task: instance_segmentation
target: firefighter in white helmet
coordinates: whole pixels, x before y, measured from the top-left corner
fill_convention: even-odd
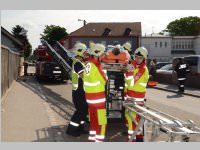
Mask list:
[[[125,43],[121,46],[125,49],[123,50],[128,50],[126,51],[131,52],[131,47],[132,47],[130,43],[128,42]]]
[[[129,61],[131,59],[131,55],[130,57],[132,51],[131,47],[132,47],[130,43],[128,42],[127,42],[122,45],[122,46],[126,53],[126,55]]]
[[[105,96],[105,91],[106,77],[102,69],[101,62],[100,64],[101,58],[101,57],[104,53],[106,47],[102,44],[96,43],[98,44],[94,44],[91,48],[90,55],[91,55],[86,66],[86,68],[84,72],[84,87],[86,96],[86,100],[88,104],[89,111],[90,129],[88,141],[93,142],[102,142],[104,141],[107,123],[106,111],[105,104],[106,99]]]
[[[72,97],[73,103],[76,109],[73,115],[66,131],[67,134],[74,136],[80,136],[80,134],[82,134],[89,133],[84,130],[84,125],[87,118],[88,108],[87,103],[85,97],[85,93],[83,87],[83,75],[85,67],[83,60],[84,60],[84,53],[87,49],[86,45],[82,43],[76,43],[72,50],[75,54],[76,55],[74,59],[73,58],[72,69]]]
[[[146,66],[146,61],[148,54],[148,52],[146,48],[144,47],[140,47],[136,49],[134,55],[134,59],[132,62],[133,68],[135,68],[131,71],[126,73],[126,77],[125,79],[127,87],[126,86],[125,96],[125,100],[129,101],[130,100],[138,101],[137,102],[138,104],[142,106],[144,105],[145,99],[146,88],[149,77],[149,74],[148,69]],[[139,122],[140,118],[135,112],[131,112],[131,117],[127,111],[125,111],[126,125],[127,123],[128,129],[128,138],[130,142],[131,137],[134,132],[135,128],[136,130],[136,125],[134,121],[132,121],[132,118],[134,118],[136,122]],[[133,142],[137,141],[138,142],[142,142],[143,140],[143,136],[142,129],[140,133],[139,131],[136,135],[136,137],[133,137]]]

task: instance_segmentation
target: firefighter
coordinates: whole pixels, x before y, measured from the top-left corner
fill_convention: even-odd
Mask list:
[[[88,106],[85,97],[85,93],[83,87],[83,75],[85,67],[85,66],[83,63],[83,55],[87,48],[85,44],[81,43],[76,43],[73,49],[76,55],[74,61],[73,59],[72,68],[72,97],[73,103],[76,109],[73,115],[66,131],[66,134],[68,134],[76,137],[86,133],[88,132],[84,130],[84,126],[85,122],[87,119],[88,110]]]
[[[127,88],[126,91],[125,100],[133,99],[139,103],[142,107],[145,101],[145,95],[147,83],[149,78],[149,74],[148,69],[146,66],[146,61],[148,54],[148,53],[147,49],[143,47],[138,47],[140,48],[137,48],[134,54],[134,59],[132,62],[133,67],[133,71],[126,72],[125,76],[126,88]],[[134,121],[132,121],[132,118],[134,118],[136,122],[139,122],[140,118],[135,112],[131,112],[132,117],[129,116],[130,112],[129,114],[126,110],[125,113],[126,124],[128,127],[128,140],[130,140],[131,136],[136,128],[136,125]],[[142,130],[141,132],[136,134],[136,137],[133,138],[132,142],[142,142],[143,140],[143,135]]]
[[[105,46],[101,44],[97,43],[98,44],[94,44],[91,48],[90,55],[91,55],[86,66],[84,73],[84,87],[86,96],[86,100],[88,104],[89,112],[90,129],[89,134],[88,141],[93,142],[102,142],[104,141],[107,124],[107,122],[105,104],[106,99],[105,98],[105,91],[106,77],[102,69],[101,62],[100,64],[101,58],[105,50]]]
[[[127,53],[127,57],[128,57],[130,61],[131,57],[132,56],[130,56],[132,52],[132,48],[131,50],[132,47],[130,43],[128,42],[127,42],[122,45],[122,46],[126,53]]]
[[[188,65],[185,63],[184,63],[182,58],[178,58],[178,62],[175,67],[175,71],[177,72],[177,78],[179,83],[178,85],[178,89],[179,87],[178,93],[180,93],[180,94],[184,92],[185,81],[187,78],[187,73],[189,72]]]

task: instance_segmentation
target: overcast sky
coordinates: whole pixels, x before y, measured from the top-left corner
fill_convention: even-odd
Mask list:
[[[84,19],[88,22],[142,22],[142,34],[151,34],[152,30],[157,33],[166,28],[167,24],[172,21],[179,18],[183,17],[192,16],[196,16],[200,17],[200,10],[159,10],[1,10],[1,25],[5,28],[10,32],[12,28],[16,25],[20,25],[24,27],[24,28],[28,30],[28,37],[34,49],[40,43],[40,34],[43,32],[45,25],[51,25],[49,24],[58,25],[66,28],[68,33],[76,30],[82,26],[83,22],[77,20],[80,19]]]

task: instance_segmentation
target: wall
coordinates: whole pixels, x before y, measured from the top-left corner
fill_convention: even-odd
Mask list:
[[[7,47],[1,45],[1,97],[3,97],[6,92],[10,87],[11,86],[13,81],[17,79],[19,71],[20,59],[20,55],[18,53],[14,52]]]

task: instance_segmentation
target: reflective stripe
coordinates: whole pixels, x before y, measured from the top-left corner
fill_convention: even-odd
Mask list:
[[[83,124],[86,122],[84,121],[79,122],[82,124]]]
[[[178,80],[185,80],[187,78],[178,78]]]
[[[143,82],[139,83],[140,85],[146,87],[147,83],[144,83]]]
[[[96,138],[99,139],[104,139],[106,137],[103,135],[96,135]]]
[[[85,71],[83,70],[85,69],[81,70],[77,73],[79,74]]]
[[[132,136],[129,135],[128,137],[130,140]],[[137,138],[135,137],[132,139],[135,140]]]
[[[119,87],[119,89],[123,89],[123,87]]]
[[[88,139],[91,140],[96,140],[96,138],[94,137],[89,136]]]
[[[73,127],[74,126],[78,127],[80,125],[76,123],[71,121],[70,123]]]
[[[134,80],[133,78],[130,84],[130,86],[134,86]]]
[[[133,134],[134,132],[135,131],[129,130],[128,129],[128,134]]]
[[[97,142],[102,142],[104,141],[96,140],[94,141]]]
[[[86,82],[84,82],[84,85],[89,86],[95,86],[100,85],[100,81],[98,81],[94,83]]]
[[[184,87],[184,85],[180,85],[180,87]]]
[[[105,102],[105,98],[101,99],[95,100],[87,100],[87,103],[91,104],[95,104]]]
[[[125,79],[128,80],[134,79],[133,78],[133,76],[129,76]]]
[[[77,88],[78,86],[78,84],[73,84],[73,86]]]
[[[89,134],[96,134],[96,131],[90,131]]]
[[[127,99],[128,98],[134,99],[134,101],[144,101],[144,98],[134,98],[127,95]]]

